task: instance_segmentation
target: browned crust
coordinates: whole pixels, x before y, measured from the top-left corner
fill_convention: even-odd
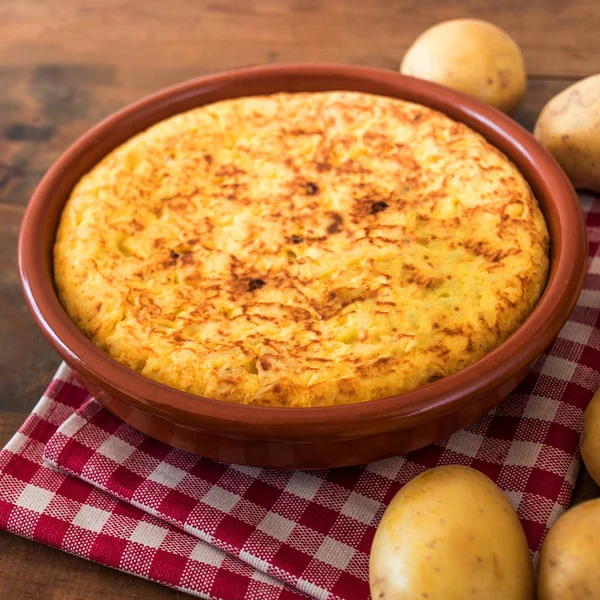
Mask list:
[[[94,343],[124,364],[153,379],[190,392],[228,401],[272,405],[307,406],[363,401],[406,391],[465,367],[503,341],[527,316],[540,296],[547,275],[548,234],[536,201],[520,173],[503,155],[467,127],[425,107],[398,100],[351,92],[327,92],[225,101],[172,118],[138,136],[108,156],[77,185],[63,213],[55,247],[55,273],[59,294],[70,316]]]

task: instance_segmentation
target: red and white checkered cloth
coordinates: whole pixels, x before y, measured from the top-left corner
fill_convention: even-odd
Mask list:
[[[600,385],[600,199],[584,198],[590,245],[589,272],[577,308],[550,349],[536,362],[531,373],[509,399],[472,426],[439,443],[413,453],[364,466],[324,471],[288,472],[231,465],[200,458],[147,437],[110,414],[73,381],[69,370],[63,366],[30,417],[0,454],[0,528],[98,562],[199,596],[222,600],[314,598],[363,599],[368,597],[368,556],[375,529],[387,504],[403,484],[425,469],[442,464],[467,464],[487,474],[502,488],[518,512],[535,558],[545,532],[569,503],[579,465],[578,444],[584,408]]]

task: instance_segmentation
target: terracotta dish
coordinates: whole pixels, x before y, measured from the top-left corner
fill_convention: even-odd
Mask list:
[[[43,178],[31,200],[22,223],[19,247],[20,271],[25,298],[39,327],[81,382],[103,406],[143,432],[168,443],[210,458],[235,463],[278,468],[326,468],[358,464],[413,450],[436,441],[469,424],[504,399],[523,378],[532,362],[550,344],[572,311],[582,287],[587,263],[587,245],[584,219],[576,193],[558,164],[521,126],[494,109],[460,93],[391,71],[357,66],[298,64],[257,67],[207,76],[181,84],[141,100],[101,122],[69,147]],[[546,290],[534,311],[510,338],[479,361],[457,373],[403,395],[363,403],[315,408],[270,408],[222,402],[188,394],[147,379],[116,362],[94,346],[67,317],[54,291],[52,267],[52,249],[59,216],[74,184],[107,153],[132,136],[163,119],[198,106],[228,98],[272,93],[327,90],[354,90],[401,98],[435,108],[476,130],[513,160],[530,184],[546,218],[551,239],[550,273]]]

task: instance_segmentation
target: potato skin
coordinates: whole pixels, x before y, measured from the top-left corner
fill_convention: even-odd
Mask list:
[[[563,168],[575,187],[600,192],[600,73],[584,79],[567,88],[552,98],[543,108],[535,126],[534,135],[550,152]]]
[[[592,399],[585,413],[583,431],[581,439],[581,454],[585,465],[589,473],[595,482],[600,485],[600,390],[598,390]]]
[[[538,600],[591,600],[600,598],[600,498],[587,501],[570,509],[559,518],[546,537],[541,548],[538,577]]]
[[[423,32],[407,51],[401,64],[400,71],[404,74],[435,82],[476,97],[506,113],[512,112],[521,101],[526,91],[527,79],[525,62],[519,48],[512,38],[500,28],[485,21],[474,19],[458,19],[440,23]]]
[[[461,466],[443,466],[422,473],[402,488],[389,505],[377,529],[370,556],[370,575],[371,595],[374,600],[470,600],[529,600],[534,598],[533,571],[526,538],[517,516],[508,500],[492,481],[480,472]]]

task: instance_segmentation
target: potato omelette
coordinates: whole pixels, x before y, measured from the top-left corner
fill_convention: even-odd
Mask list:
[[[335,91],[244,97],[206,105],[161,121],[115,149],[77,183],[63,211],[54,249],[55,283],[63,306],[74,323],[99,348],[124,365],[153,380],[190,393],[224,401],[267,406],[304,407],[363,402],[407,392],[455,372],[481,358],[509,337],[530,313],[542,294],[547,279],[549,238],[544,218],[527,182],[507,157],[467,126],[429,108],[398,99],[355,92]]]

